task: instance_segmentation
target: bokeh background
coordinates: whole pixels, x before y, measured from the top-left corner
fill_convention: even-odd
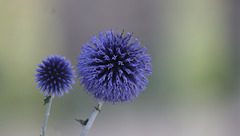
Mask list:
[[[107,0],[0,0],[0,136],[39,136],[42,132],[41,127],[44,119],[46,107],[42,107],[44,96],[36,87],[34,75],[37,64],[41,63],[41,59],[52,54],[60,54],[70,60],[75,67],[82,45],[86,43],[93,35],[97,35],[99,31],[103,31],[107,29],[134,32],[134,36],[140,39],[148,48],[148,53],[152,55],[153,73],[149,78],[149,84],[146,90],[132,103],[119,105],[105,104],[97,118],[88,136],[200,136],[240,136],[240,80],[239,76],[240,70],[240,1],[236,0]],[[89,117],[94,109],[96,102],[93,98],[84,92],[78,81],[68,95],[60,98],[56,97],[53,102],[47,130],[47,136],[78,136],[84,128],[73,119],[85,119]]]

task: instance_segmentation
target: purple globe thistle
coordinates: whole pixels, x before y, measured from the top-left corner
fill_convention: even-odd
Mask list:
[[[45,90],[46,91],[45,94],[47,96],[53,95],[51,96],[54,97],[54,95],[63,96],[64,92],[67,93],[68,93],[68,88],[72,88],[70,84],[74,84],[75,82],[73,79],[74,75],[74,71],[70,61],[66,61],[66,58],[59,55],[60,56],[54,55],[56,56],[46,57],[46,60],[42,60],[42,63],[44,64],[38,64],[39,68],[40,69],[36,69],[36,70],[38,73],[34,76],[38,78],[34,81],[37,82],[39,82],[37,86],[37,88],[40,88],[42,94]]]
[[[124,36],[123,33],[115,33],[111,30],[107,30],[106,33],[100,32],[98,38],[95,36],[90,39],[91,44],[88,43],[84,45],[78,59],[79,63],[77,64],[79,76],[81,76],[81,84],[85,84],[85,90],[86,90],[97,99],[104,100],[102,101],[115,103],[122,102],[127,102],[131,101],[137,97],[139,93],[144,91],[149,80],[144,76],[152,74],[151,67],[151,59],[150,54],[146,54],[147,48],[145,47],[141,47],[140,43],[138,39],[133,39],[132,34],[128,33]]]

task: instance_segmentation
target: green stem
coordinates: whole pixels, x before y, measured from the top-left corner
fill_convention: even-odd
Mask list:
[[[46,112],[46,113],[43,126],[42,127],[42,136],[45,136],[45,134],[47,126],[48,118],[50,114],[50,110],[53,98],[52,97],[48,98],[50,99],[48,105]]]
[[[81,136],[86,136],[88,132],[91,128],[94,121],[96,117],[100,111],[102,106],[104,103],[103,101],[99,101],[97,107],[95,107],[95,109],[88,121],[85,127],[84,128],[83,132],[82,132]]]

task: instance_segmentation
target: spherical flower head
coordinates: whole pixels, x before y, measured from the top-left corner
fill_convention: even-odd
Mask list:
[[[40,88],[42,94],[46,90],[45,95],[54,97],[55,95],[62,96],[64,95],[64,92],[67,93],[69,88],[73,89],[72,88],[70,84],[74,84],[75,82],[73,79],[74,76],[75,78],[74,74],[73,65],[72,67],[70,61],[66,61],[66,58],[64,57],[59,56],[55,55],[55,56],[48,57],[47,56],[45,60],[41,60],[43,64],[38,64],[39,69],[35,69],[38,73],[34,76],[38,78],[34,81],[37,82],[38,82],[37,88]]]
[[[112,103],[127,102],[131,101],[137,97],[139,93],[144,91],[149,80],[144,76],[152,74],[151,67],[151,58],[149,54],[146,54],[147,48],[141,46],[139,40],[132,38],[132,34],[128,33],[124,36],[123,33],[115,33],[111,30],[107,30],[106,33],[100,32],[98,37],[95,36],[90,39],[90,44],[88,43],[84,45],[78,59],[79,63],[77,64],[79,77],[81,75],[81,84],[85,84],[85,90],[86,90],[97,99],[99,99],[103,101]]]

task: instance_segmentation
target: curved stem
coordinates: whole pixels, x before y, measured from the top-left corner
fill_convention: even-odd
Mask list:
[[[91,128],[94,121],[96,117],[100,111],[102,106],[104,103],[103,101],[99,101],[97,105],[97,107],[95,107],[95,109],[88,121],[85,127],[84,128],[83,132],[82,132],[81,136],[86,136],[88,132]]]
[[[48,105],[46,112],[46,113],[43,126],[42,127],[43,132],[42,130],[42,136],[45,136],[45,133],[46,131],[48,118],[50,114],[50,110],[53,98],[52,97],[48,98],[50,99]]]

